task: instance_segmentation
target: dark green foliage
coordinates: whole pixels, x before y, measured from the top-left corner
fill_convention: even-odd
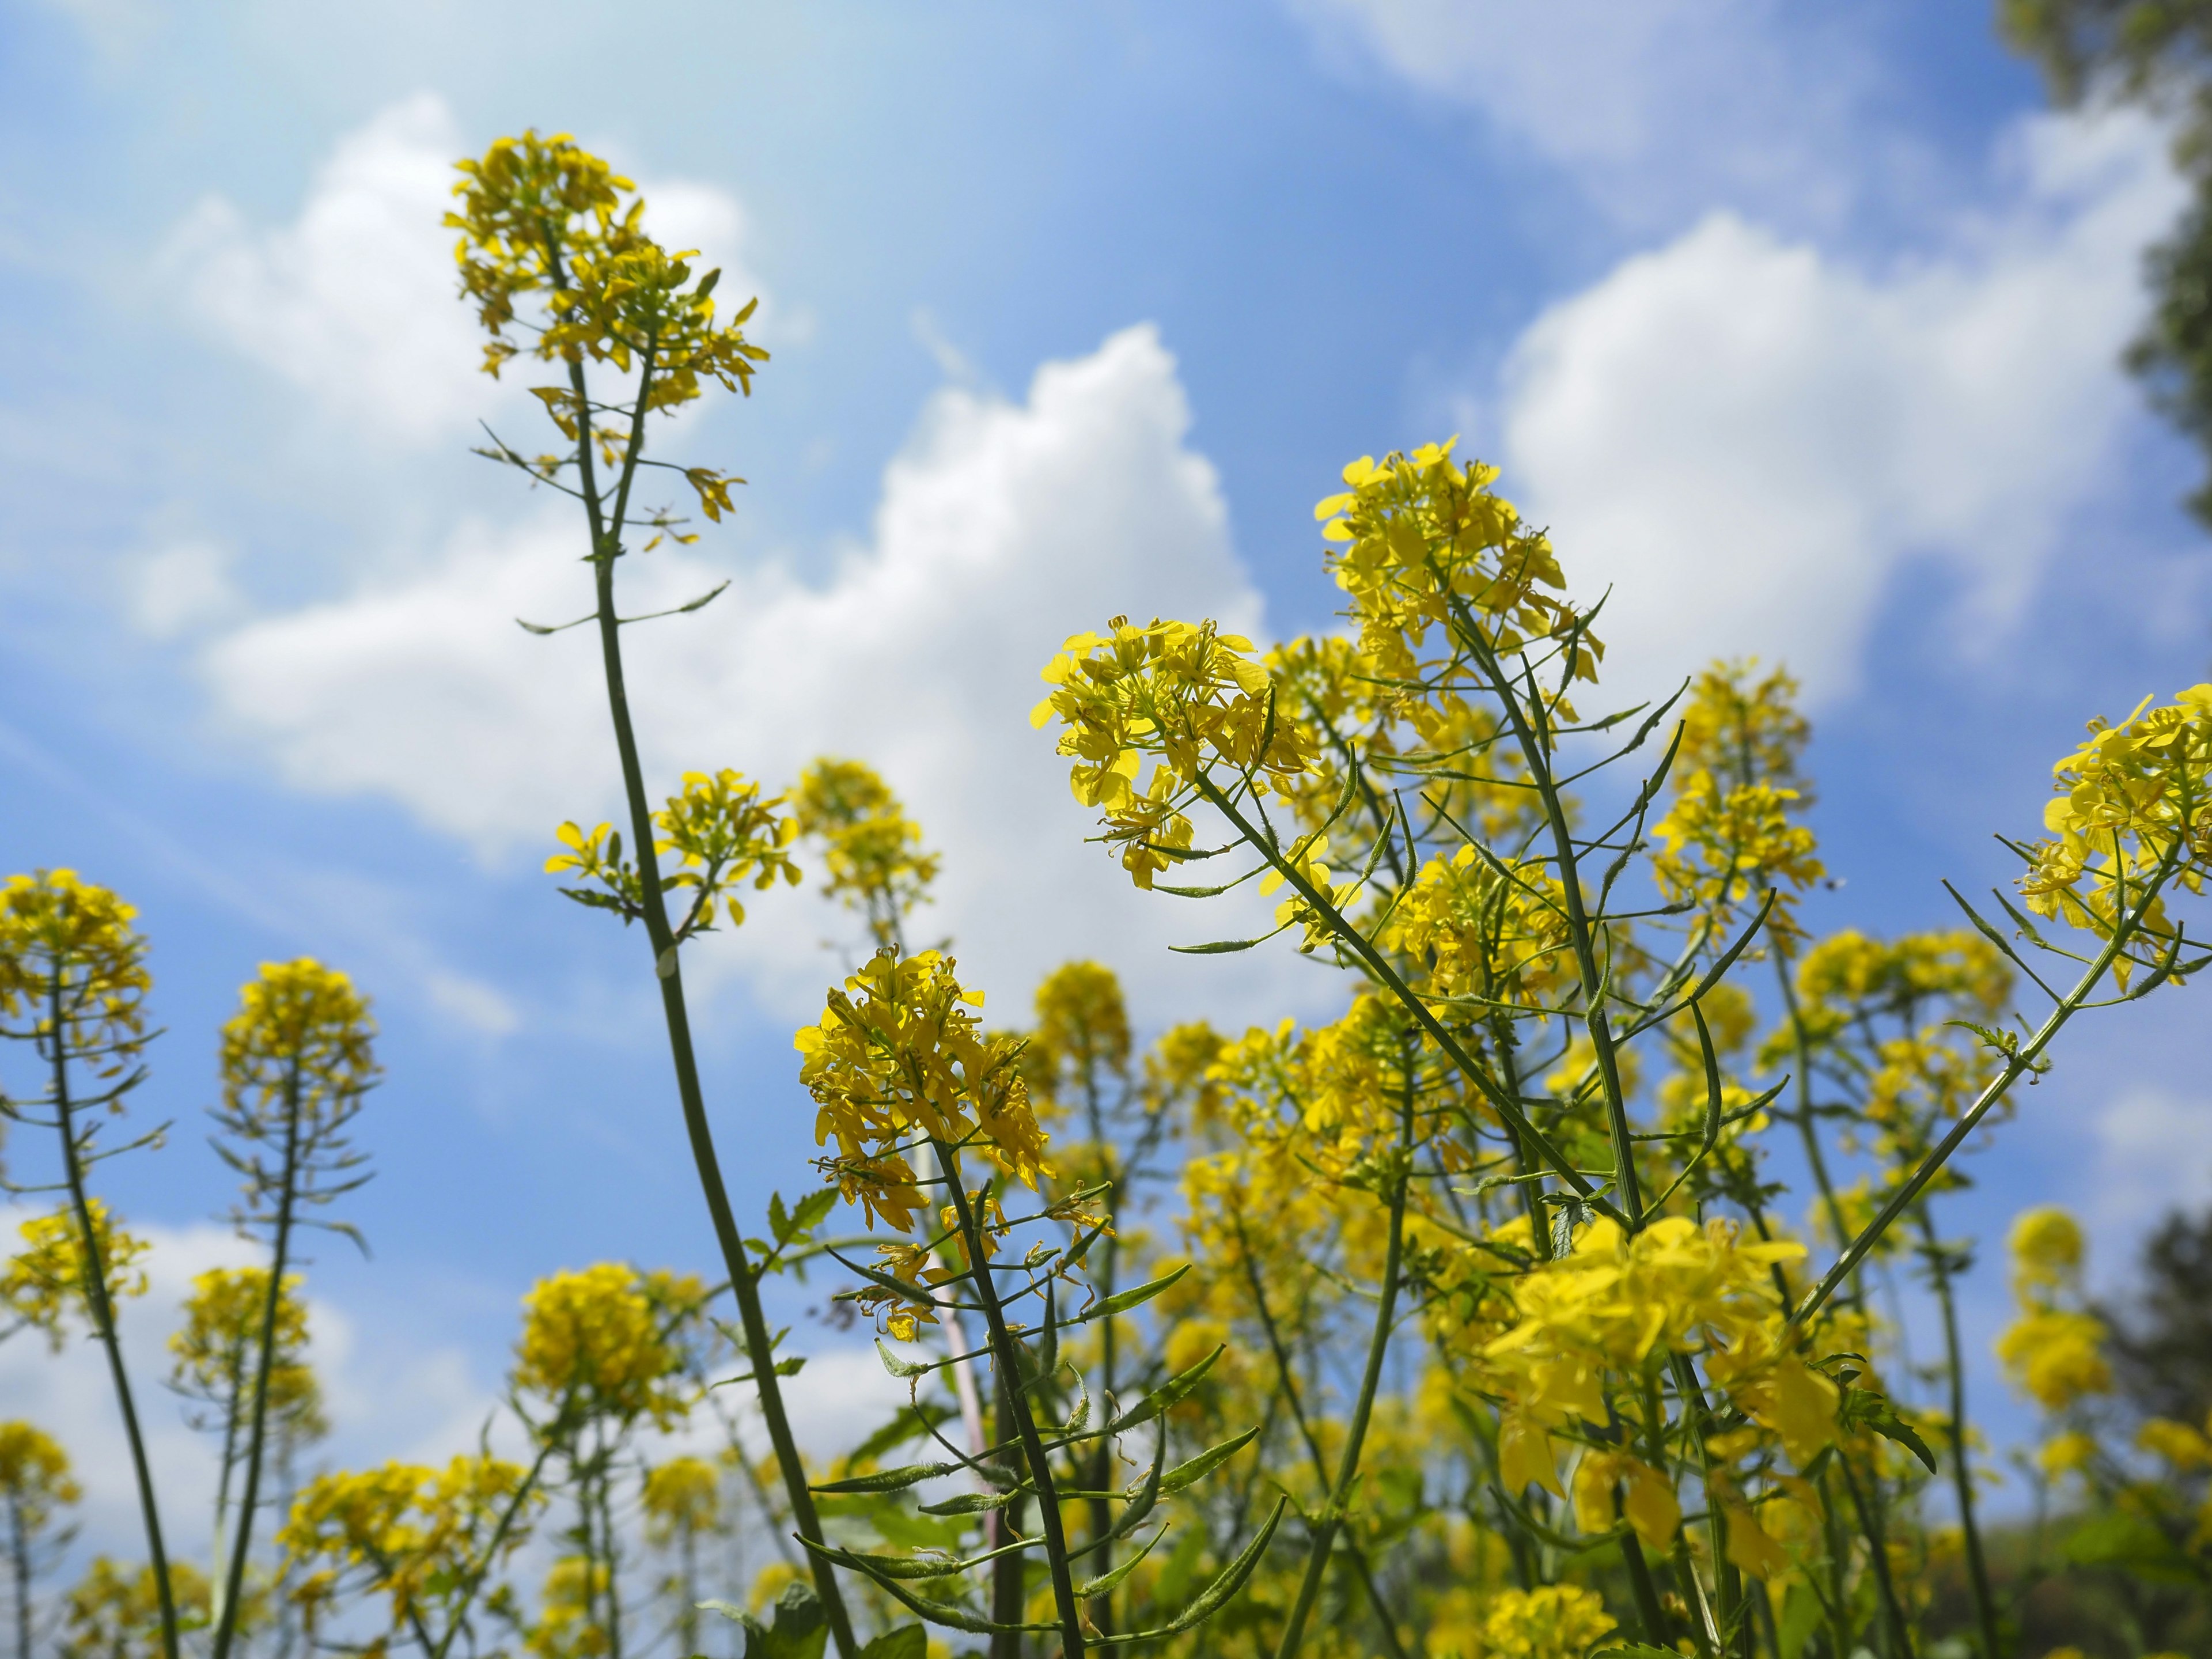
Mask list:
[[[2125,354],[2126,365],[2143,380],[2154,405],[2212,458],[2212,4],[2206,0],[1998,0],[1999,29],[2007,40],[2043,68],[2055,99],[2068,105],[2105,97],[2142,105],[2177,121],[2175,158],[2195,193],[2172,234],[2148,251],[2144,265],[2151,314]],[[2199,520],[2212,526],[2212,479],[2188,499]]]

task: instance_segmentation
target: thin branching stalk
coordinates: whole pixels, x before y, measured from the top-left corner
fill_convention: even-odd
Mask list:
[[[1946,1437],[1960,1513],[1963,1545],[1984,1659],[2002,1659],[1998,1620],[1980,1531],[1966,1433],[1965,1367],[1953,1282],[1954,1263],[1937,1237],[1928,1206],[1922,1204],[1916,1212],[1931,1285],[1936,1294],[1944,1335],[1948,1391]]]

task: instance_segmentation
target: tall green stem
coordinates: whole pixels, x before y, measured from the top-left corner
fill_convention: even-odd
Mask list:
[[[756,1274],[731,1206],[704,1103],[676,945],[658,872],[654,830],[627,694],[614,577],[630,488],[641,450],[654,361],[650,344],[641,355],[641,376],[626,453],[611,514],[597,485],[589,414],[582,419],[577,448],[580,486],[590,524],[603,673],[638,867],[642,917],[661,993],[664,1018],[687,1137],[710,1220],[739,1311],[741,1328],[765,1425],[799,1534],[817,1545],[823,1540],[820,1522],[781,1395],[772,1338],[761,1305]],[[810,1551],[811,1575],[842,1659],[857,1659],[857,1647],[833,1568],[818,1552]],[[580,408],[590,409],[582,366],[570,364],[571,386]]]
[[[1405,1212],[1411,1173],[1414,1122],[1413,1094],[1410,1072],[1401,1105],[1398,1142],[1399,1164],[1391,1180],[1385,1258],[1377,1309],[1358,1394],[1356,1397],[1336,1480],[1312,1536],[1304,1573],[1276,1650],[1275,1659],[1291,1659],[1298,1653],[1358,1474],[1365,1436],[1393,1332],[1402,1265]]]
[[[956,1213],[1002,1384],[1001,1399],[1018,1437],[1038,1509],[1063,1646],[1063,1659],[1082,1659],[1086,1645],[1080,1605],[1076,1596],[1057,1490],[1048,1456],[1026,1400],[1019,1352],[1007,1327],[986,1250],[982,1224],[963,1187],[957,1152],[942,1141],[933,1142]]]
[[[82,1159],[76,1133],[69,1081],[60,968],[48,984],[53,1097],[66,1184],[78,1235],[82,1291],[108,1364],[130,1449],[156,1592],[164,1659],[179,1659],[178,1621],[152,1475],[123,1355],[98,1237],[88,1197]]]
[[[283,1164],[273,1237],[268,1285],[261,1313],[252,1409],[248,1435],[246,1473],[235,1531],[222,1589],[222,1598],[212,1651],[216,1659],[227,1659],[236,1635],[246,1565],[250,1548],[266,1445],[268,1407],[285,1271],[288,1264],[298,1176],[302,1087],[300,1062],[294,1059],[286,1076]]]
[[[1946,1436],[1960,1518],[1964,1548],[1984,1659],[2002,1659],[2000,1627],[1978,1525],[1966,1427],[1966,1385],[1962,1349],[1949,1261],[1937,1237],[1928,1206],[1923,1204],[1917,1211],[1917,1218],[1941,1312],[1946,1349],[1948,1401]]]

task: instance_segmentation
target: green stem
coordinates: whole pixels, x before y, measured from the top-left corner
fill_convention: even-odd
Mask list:
[[[1615,1207],[1598,1196],[1589,1181],[1504,1092],[1410,988],[1394,967],[1281,851],[1272,837],[1258,830],[1203,770],[1193,781],[1200,793],[1328,925],[1334,934],[1376,975],[1510,1128],[1539,1151],[1571,1189],[1609,1218],[1623,1219]]]
[[[1279,1393],[1288,1405],[1319,1484],[1324,1490],[1329,1482],[1326,1460],[1309,1422],[1289,1358],[1255,1260],[1239,1209],[1232,1207],[1231,1214],[1247,1280],[1261,1319],[1278,1376]],[[1347,1547],[1392,1659],[1407,1659],[1392,1615],[1381,1594],[1364,1550],[1353,1540]]]
[[[1405,1215],[1414,1126],[1413,1096],[1410,1060],[1397,1144],[1401,1164],[1391,1182],[1386,1251],[1381,1290],[1360,1388],[1354,1404],[1335,1483],[1312,1535],[1307,1563],[1297,1595],[1276,1649],[1275,1659],[1292,1659],[1302,1645],[1307,1622],[1318,1595],[1333,1547],[1357,1479],[1364,1443],[1392,1334],[1402,1264]]]
[[[1452,595],[1449,579],[1436,572],[1449,605],[1456,634],[1490,682],[1490,690],[1505,711],[1544,808],[1552,840],[1584,1005],[1585,1020],[1605,1092],[1608,1129],[1614,1147],[1619,1188],[1625,1202],[1626,1230],[1632,1234],[1644,1228],[1643,1203],[1616,1046],[1605,1006],[1606,986],[1597,963],[1595,935],[1580,886],[1578,857],[1565,800],[1549,766],[1552,745],[1540,695],[1525,706],[1462,601]]]
[[[164,1659],[179,1659],[178,1621],[152,1475],[125,1362],[88,1194],[69,1088],[65,1021],[61,998],[61,969],[58,965],[47,986],[51,1027],[52,1085],[66,1185],[77,1231],[81,1255],[82,1289],[107,1361],[131,1453],[157,1598]]]
[[[649,345],[641,357],[641,379],[613,516],[605,514],[598,488],[589,418],[582,419],[577,448],[580,478],[592,532],[597,613],[605,690],[617,748],[638,870],[642,918],[661,992],[664,1016],[688,1141],[710,1220],[738,1309],[743,1335],[764,1421],[799,1534],[814,1544],[823,1542],[820,1522],[781,1396],[773,1342],[761,1304],[756,1276],[731,1205],[703,1101],[678,959],[658,872],[654,832],[626,688],[614,579],[629,491],[641,451],[654,360]],[[857,1659],[858,1650],[834,1570],[818,1551],[809,1551],[811,1571],[842,1659]],[[572,363],[569,379],[580,409],[589,407],[582,365]]]
[[[974,1273],[973,1279],[1000,1375],[1002,1403],[1013,1421],[1036,1501],[1063,1644],[1063,1659],[1081,1659],[1086,1647],[1080,1607],[1076,1595],[1056,1486],[1046,1452],[1026,1400],[1019,1352],[1006,1325],[985,1244],[982,1224],[963,1186],[957,1152],[942,1141],[933,1141]]]
[[[212,1650],[216,1659],[227,1659],[236,1635],[246,1564],[250,1548],[267,1439],[267,1413],[285,1270],[288,1263],[300,1159],[300,1121],[302,1106],[300,1061],[295,1057],[286,1075],[283,1164],[272,1244],[269,1283],[262,1310],[252,1419],[248,1433],[246,1474],[235,1532],[222,1588],[222,1601]]]
[[[1947,1435],[1955,1492],[1960,1508],[1963,1543],[1984,1659],[2001,1659],[2000,1626],[1978,1521],[1966,1428],[1966,1385],[1962,1348],[1949,1263],[1936,1237],[1929,1207],[1923,1204],[1916,1212],[1942,1316],[1946,1350],[1948,1392]]]

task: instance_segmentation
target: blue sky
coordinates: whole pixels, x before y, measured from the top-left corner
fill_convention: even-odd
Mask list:
[[[870,758],[906,793],[947,859],[938,926],[1003,1007],[1068,956],[1112,961],[1146,1020],[1326,1012],[1332,988],[1295,960],[1166,958],[1201,923],[1139,902],[1097,855],[1025,707],[1059,638],[1115,612],[1212,612],[1273,636],[1329,624],[1310,507],[1348,458],[1460,432],[1554,538],[1578,587],[1613,586],[1613,684],[1637,695],[1724,652],[1787,659],[1808,683],[1825,854],[1846,884],[1816,901],[1816,925],[1948,926],[1938,879],[2002,880],[1992,832],[2034,829],[2051,762],[2089,717],[2206,678],[2212,562],[2175,503],[2194,465],[2113,365],[2142,309],[2136,261],[2179,200],[2157,131],[2126,117],[2052,118],[1972,0],[1808,9],[1754,0],[1306,0],[1238,5],[656,7],[615,33],[605,7],[419,3],[356,9],[17,0],[0,6],[0,824],[9,869],[70,863],[142,906],[167,1030],[140,1110],[179,1120],[172,1146],[113,1169],[118,1204],[161,1234],[172,1265],[131,1334],[149,1373],[175,1285],[222,1253],[225,1180],[195,1127],[212,1089],[213,1030],[257,961],[309,951],[351,969],[377,999],[389,1079],[363,1127],[381,1174],[353,1205],[375,1260],[326,1250],[314,1278],[321,1317],[350,1368],[333,1455],[352,1460],[452,1446],[487,1404],[529,1279],[607,1255],[703,1266],[708,1252],[635,945],[553,897],[537,868],[553,822],[605,813],[612,769],[587,653],[521,636],[507,618],[577,614],[572,525],[465,452],[478,419],[526,432],[526,401],[481,378],[436,221],[450,159],[525,125],[569,128],[640,179],[663,227],[758,289],[771,363],[751,400],[683,421],[669,442],[750,477],[735,523],[643,571],[641,591],[680,598],[734,575],[717,607],[635,644],[653,765],[732,765],[780,781],[822,750]],[[2109,1265],[2156,1208],[2210,1187],[2197,1021],[2172,998],[2080,1030],[1955,1213],[1986,1236],[2028,1201],[2081,1205]],[[811,1132],[787,1045],[854,931],[809,894],[769,906],[702,974],[711,1093],[744,1205],[803,1182]],[[0,1407],[54,1414],[90,1448],[106,1409],[20,1342],[0,1352]],[[873,1384],[832,1367],[811,1397],[823,1433]],[[2002,1312],[1988,1270],[1972,1310],[1979,1341]],[[123,1499],[95,1480],[96,1528]]]

